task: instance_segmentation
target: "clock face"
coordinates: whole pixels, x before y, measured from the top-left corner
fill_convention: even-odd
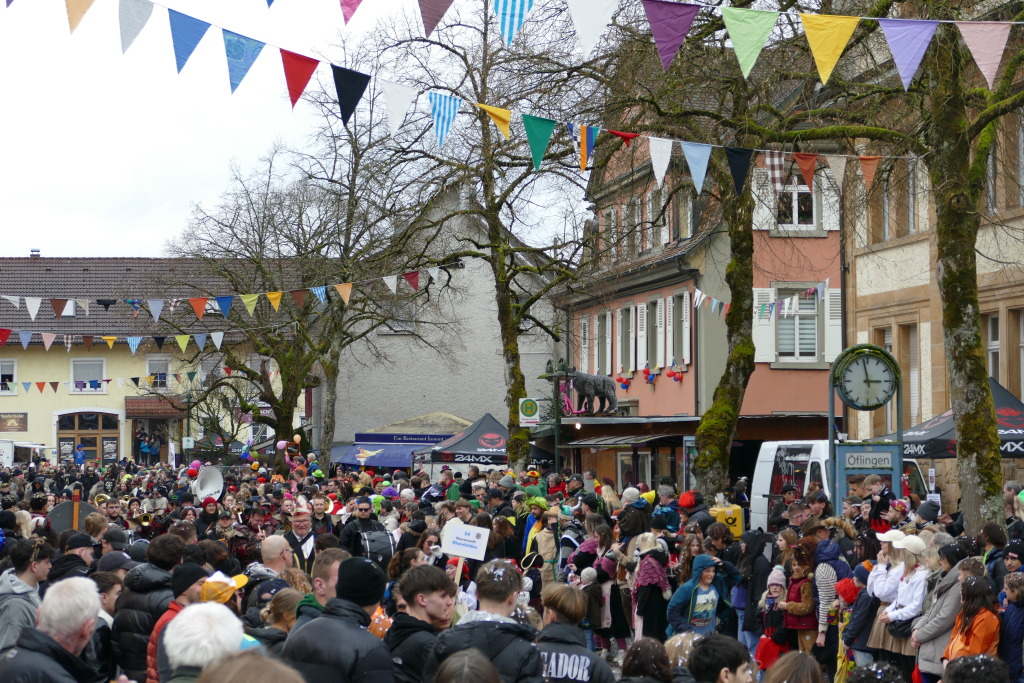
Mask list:
[[[871,410],[886,404],[896,392],[896,380],[893,370],[887,362],[878,356],[867,354],[862,354],[854,357],[842,368],[837,385],[841,398],[853,408],[861,410]]]

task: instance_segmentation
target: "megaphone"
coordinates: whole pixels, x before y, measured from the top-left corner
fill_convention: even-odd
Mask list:
[[[219,469],[215,467],[209,466],[201,469],[191,487],[191,491],[199,503],[207,497],[211,497],[219,501],[223,488],[223,476]]]

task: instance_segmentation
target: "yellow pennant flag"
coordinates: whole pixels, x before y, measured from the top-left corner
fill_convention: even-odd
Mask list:
[[[822,84],[826,84],[838,60],[842,54],[859,22],[859,17],[810,14],[800,14],[801,19],[810,48],[814,57]]]
[[[507,140],[510,139],[510,133],[511,111],[479,103],[478,107],[485,111]]]
[[[93,0],[66,0],[66,6],[70,30],[73,33],[93,3]]]
[[[273,307],[274,311],[278,311],[280,303],[283,293],[281,290],[276,292],[268,292],[264,293],[264,294]]]
[[[348,304],[353,287],[353,283],[344,283],[335,285],[336,290],[346,305]]]
[[[112,349],[114,344],[117,340],[117,336],[103,336],[102,339],[107,342],[109,348]]]
[[[240,296],[243,303],[250,316],[253,316],[255,307],[258,302],[259,294],[244,294]]]
[[[189,341],[191,335],[187,334],[182,335],[175,335],[175,339],[179,347],[183,353],[186,351]]]

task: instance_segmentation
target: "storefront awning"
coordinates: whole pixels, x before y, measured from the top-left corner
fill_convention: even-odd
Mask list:
[[[637,435],[635,436],[615,436],[593,437],[574,441],[564,445],[560,448],[575,448],[586,447],[600,449],[630,449],[635,446],[647,444],[661,439],[672,438],[673,435]]]
[[[184,408],[180,402],[180,398],[171,396],[166,397],[154,396],[125,397],[126,419],[182,419],[184,415]]]
[[[436,443],[448,439],[450,435],[408,434],[389,434],[368,432],[355,434],[355,442],[351,445],[334,445],[331,450],[331,462],[362,467],[391,467],[408,468],[412,466],[414,451],[431,447]]]

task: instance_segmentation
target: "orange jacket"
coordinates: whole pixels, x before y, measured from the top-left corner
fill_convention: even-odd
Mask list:
[[[942,656],[943,660],[951,661],[964,656],[983,654],[996,656],[1000,633],[1000,624],[999,619],[994,613],[987,609],[982,609],[975,617],[969,630],[965,633],[961,632],[963,613],[958,614],[953,627],[951,639]]]

